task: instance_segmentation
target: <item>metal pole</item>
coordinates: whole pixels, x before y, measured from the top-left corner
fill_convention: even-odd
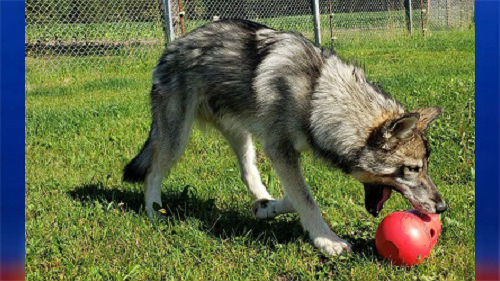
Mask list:
[[[424,5],[424,0],[420,0],[421,19],[422,36],[425,36],[425,31],[426,31],[425,27],[424,18],[424,10],[425,12]]]
[[[320,29],[320,21],[319,4],[319,0],[312,0],[313,12],[314,26],[315,40],[315,44],[318,46],[320,46],[321,42]]]
[[[163,0],[164,7],[165,11],[165,15],[167,38],[167,42],[172,42],[174,39],[175,41],[175,33],[172,21],[171,11],[171,7],[170,0]]]
[[[409,29],[410,34],[412,34],[413,28],[412,29],[413,24],[412,19],[412,9],[411,0],[405,0],[405,6],[407,22],[408,26],[408,31]]]

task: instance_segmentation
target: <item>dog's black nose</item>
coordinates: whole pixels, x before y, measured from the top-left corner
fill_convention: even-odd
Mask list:
[[[443,201],[436,203],[436,213],[443,213],[447,208],[447,206],[445,202]]]

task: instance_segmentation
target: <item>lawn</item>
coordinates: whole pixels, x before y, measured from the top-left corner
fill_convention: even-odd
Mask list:
[[[419,267],[401,268],[390,265],[377,256],[373,238],[378,224],[387,213],[410,208],[410,204],[397,194],[388,201],[381,216],[373,219],[364,208],[362,184],[326,166],[307,153],[302,157],[304,174],[325,217],[335,232],[352,244],[355,253],[347,257],[327,258],[312,246],[294,214],[285,215],[269,221],[255,220],[250,209],[252,198],[239,178],[237,162],[229,147],[216,131],[195,129],[184,157],[164,181],[162,189],[168,217],[165,221],[149,222],[142,208],[142,186],[121,182],[121,169],[139,150],[147,136],[150,120],[148,96],[151,83],[151,71],[161,50],[155,49],[140,57],[114,58],[75,58],[26,58],[26,210],[26,280],[371,280],[474,280],[474,226],[475,220],[474,163],[474,30],[433,32],[429,36],[397,37],[375,36],[369,40],[339,41],[336,45],[338,54],[349,60],[356,60],[365,66],[369,78],[379,83],[410,109],[427,106],[443,106],[444,114],[428,131],[432,149],[430,174],[450,206],[442,216],[443,230],[438,243],[427,260]],[[259,148],[258,163],[263,181],[273,195],[279,197],[283,191],[268,160]]]

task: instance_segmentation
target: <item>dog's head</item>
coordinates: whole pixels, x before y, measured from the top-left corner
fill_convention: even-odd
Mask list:
[[[365,206],[368,212],[377,217],[385,201],[390,197],[392,190],[399,192],[418,210],[425,213],[442,213],[446,208],[446,204],[428,174],[430,148],[425,135],[425,131],[428,125],[440,115],[442,109],[434,107],[415,111],[384,122],[383,124],[372,131],[365,148],[361,151],[358,164],[352,175],[363,183],[365,188]]]

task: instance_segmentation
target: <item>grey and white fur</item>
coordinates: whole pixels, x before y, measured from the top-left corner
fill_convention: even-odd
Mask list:
[[[365,206],[370,213],[376,216],[393,189],[399,192],[421,211],[431,213],[444,211],[446,205],[428,175],[427,166],[430,150],[424,134],[428,124],[440,114],[440,108],[429,108],[408,112],[395,100],[367,80],[362,69],[348,64],[337,57],[316,47],[300,34],[276,31],[258,23],[240,20],[225,20],[207,24],[169,44],[154,69],[151,96],[152,123],[148,139],[141,151],[124,169],[124,180],[130,182],[145,182],[145,208],[151,219],[157,215],[152,204],[162,205],[160,188],[162,179],[184,152],[195,120],[210,123],[223,134],[238,158],[242,180],[256,199],[252,209],[258,218],[271,218],[281,213],[298,212],[301,222],[316,247],[331,256],[351,251],[349,244],[340,238],[328,227],[302,175],[299,154],[308,149],[325,161],[360,180],[365,186]],[[271,161],[286,190],[283,199],[274,199],[262,183],[255,162],[255,152],[252,136],[262,142],[264,151]]]

